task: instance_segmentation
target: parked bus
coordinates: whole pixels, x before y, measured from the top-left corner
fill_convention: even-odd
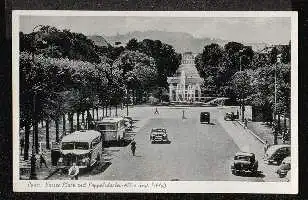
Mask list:
[[[101,133],[97,131],[91,130],[79,130],[81,131],[76,131],[68,135],[63,137],[60,145],[61,157],[58,162],[58,166],[63,168],[70,167],[75,162],[79,168],[86,168],[92,166],[100,160],[102,155],[102,142]]]
[[[125,122],[126,122],[124,118],[105,118],[100,121],[97,122],[96,126],[96,130],[97,130],[102,133],[103,139],[105,142],[118,141],[123,141],[125,136],[125,131],[126,127]]]

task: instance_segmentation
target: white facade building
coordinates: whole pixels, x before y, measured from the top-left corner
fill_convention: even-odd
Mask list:
[[[168,77],[167,81],[169,85],[169,100],[172,102],[197,102],[201,100],[201,90],[200,85],[201,85],[203,81],[200,76],[195,66],[195,55],[190,52],[185,52],[187,53],[182,54],[182,61],[174,77]]]

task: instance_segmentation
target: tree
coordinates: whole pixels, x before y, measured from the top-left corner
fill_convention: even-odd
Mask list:
[[[157,76],[157,72],[155,63],[154,59],[142,53],[131,51],[124,51],[114,62],[112,68],[120,70],[121,74],[121,79],[123,84],[128,91],[131,90],[133,91],[133,97],[135,98],[137,93],[141,93],[141,91],[147,90],[152,87]]]
[[[237,96],[242,108],[242,121],[244,121],[244,112],[245,100],[251,93],[251,79],[249,73],[251,73],[251,71],[250,71],[244,70],[246,71],[240,71],[235,73],[232,78],[233,91],[235,92]]]

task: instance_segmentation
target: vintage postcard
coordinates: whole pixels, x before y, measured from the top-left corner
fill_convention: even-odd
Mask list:
[[[294,194],[298,192],[298,137],[297,28],[297,12],[189,12],[59,11],[46,11],[14,10],[12,23],[13,61],[13,162],[14,192],[87,192],[234,193],[271,193]]]

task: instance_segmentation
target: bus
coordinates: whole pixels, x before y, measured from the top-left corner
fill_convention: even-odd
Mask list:
[[[126,122],[124,118],[105,118],[96,123],[96,130],[102,133],[103,138],[104,142],[111,142],[115,141],[119,142],[120,141],[124,141],[126,125]]]
[[[71,166],[75,162],[79,168],[87,168],[92,166],[101,160],[102,152],[103,150],[101,133],[97,131],[93,130],[79,130],[81,131],[76,131],[70,134],[63,137],[60,146],[61,157],[58,161],[59,168],[66,168]]]

